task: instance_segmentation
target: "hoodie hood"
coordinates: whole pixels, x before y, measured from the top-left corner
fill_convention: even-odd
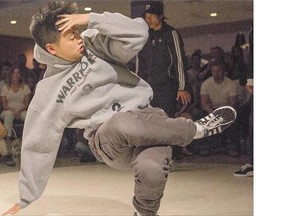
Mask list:
[[[64,71],[69,68],[71,68],[71,62],[65,60],[51,54],[45,50],[41,48],[37,43],[34,47],[34,58],[40,63],[47,65],[47,69],[45,75],[45,77],[49,77],[60,72]],[[74,63],[77,64],[77,62]]]

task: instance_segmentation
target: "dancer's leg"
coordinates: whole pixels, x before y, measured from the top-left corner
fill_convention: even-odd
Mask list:
[[[157,146],[155,147],[141,147],[135,148],[134,154],[131,165],[134,172],[135,182],[133,204],[136,210],[142,215],[147,215],[152,216],[156,214],[160,206],[160,202],[165,188],[166,182],[168,178],[169,168],[169,164],[171,163],[172,151],[170,146]]]

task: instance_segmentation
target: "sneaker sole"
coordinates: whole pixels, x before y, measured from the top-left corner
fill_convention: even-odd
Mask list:
[[[234,176],[239,177],[253,177],[254,175],[253,176],[253,171],[249,171],[251,172],[247,172],[246,174],[235,174],[234,172]]]

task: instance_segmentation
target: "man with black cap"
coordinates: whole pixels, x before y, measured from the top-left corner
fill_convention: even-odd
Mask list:
[[[164,6],[162,1],[148,1],[145,7],[144,18],[149,27],[149,38],[146,44],[142,50],[138,55],[139,64],[138,67],[138,75],[150,84],[153,90],[154,94],[151,104],[152,106],[161,108],[167,113],[169,117],[175,117],[177,103],[184,105],[190,104],[191,97],[185,84],[187,75],[186,74],[184,63],[185,54],[183,41],[179,33],[171,26],[164,21],[165,18],[164,13]],[[178,157],[181,149],[177,147],[173,149],[173,155],[174,159]]]
[[[139,60],[138,75],[148,82],[151,85],[154,92],[154,96],[151,105],[153,106],[162,108],[167,113],[169,117],[174,117],[176,112],[176,107],[177,101],[181,102],[184,105],[190,102],[191,98],[190,94],[186,90],[185,81],[186,71],[185,73],[184,62],[185,55],[184,48],[184,44],[181,37],[172,26],[168,25],[164,20],[164,9],[162,1],[149,1],[145,6],[144,18],[149,27],[149,38],[146,44],[138,56]]]

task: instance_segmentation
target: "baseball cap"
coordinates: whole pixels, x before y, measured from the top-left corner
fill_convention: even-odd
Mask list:
[[[143,13],[148,13],[160,15],[163,15],[163,9],[164,11],[163,2],[161,1],[149,1],[145,6],[145,12]]]

